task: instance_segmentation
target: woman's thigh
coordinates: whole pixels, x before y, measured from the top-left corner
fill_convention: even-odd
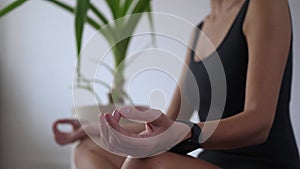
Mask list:
[[[125,159],[125,157],[118,156],[107,151],[103,149],[92,141],[91,139],[87,138],[83,140],[82,140],[80,144],[77,147],[75,153],[75,162],[77,169],[120,169]]]
[[[140,159],[136,158],[128,158],[125,160],[123,164],[122,169],[141,169],[139,168],[148,169],[220,169],[220,167],[214,165],[203,160],[195,158],[188,156],[179,155],[174,153],[168,152],[155,156],[147,158]]]

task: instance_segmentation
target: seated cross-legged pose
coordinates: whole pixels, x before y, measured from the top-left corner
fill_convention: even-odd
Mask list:
[[[159,114],[156,119],[147,121],[146,126],[128,127],[122,127],[118,124],[120,117],[130,118],[130,114],[134,117],[140,113],[137,109],[126,107],[116,111],[112,114],[101,114],[99,118],[100,128],[100,136],[103,129],[104,133],[108,126],[130,138],[140,138],[151,139],[155,136],[161,134],[175,124],[175,127],[183,126],[182,130],[178,129],[169,139],[181,138],[177,145],[162,153],[144,158],[127,158],[105,150],[95,144],[88,138],[77,120],[58,120],[54,125],[55,140],[61,145],[81,140],[76,150],[75,160],[77,169],[197,169],[223,168],[228,169],[300,169],[299,155],[290,121],[289,108],[291,85],[292,63],[292,34],[291,21],[288,0],[211,0],[211,13],[197,26],[210,40],[216,50],[217,54],[213,51],[208,49],[204,38],[196,30],[192,35],[191,42],[194,52],[188,48],[186,61],[197,82],[201,99],[199,105],[199,112],[200,122],[193,124],[182,121],[176,121],[181,108],[181,98],[180,87],[190,84],[184,81],[186,75],[183,71],[180,85],[176,90],[168,111],[166,115],[157,110],[149,109],[153,114]],[[218,119],[207,119],[211,98],[211,85],[203,63],[209,61],[215,57],[219,57],[225,72],[226,82],[226,99],[224,111],[218,125],[205,142],[197,142],[200,135],[204,137],[207,133],[203,126],[208,125]],[[63,133],[57,130],[57,123],[71,123],[74,127],[74,131],[70,133]],[[116,146],[113,136],[107,143],[108,148],[114,152],[123,151],[123,145]],[[186,152],[199,147],[204,148],[197,158],[187,156]],[[143,143],[144,147],[139,147],[143,150],[160,142]],[[137,149],[140,143],[134,141],[126,145],[128,147],[136,145]],[[128,154],[135,154],[128,149]]]

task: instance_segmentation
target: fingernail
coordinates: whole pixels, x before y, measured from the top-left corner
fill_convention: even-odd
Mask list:
[[[114,116],[117,111],[118,113],[117,109],[115,109],[112,114]]]

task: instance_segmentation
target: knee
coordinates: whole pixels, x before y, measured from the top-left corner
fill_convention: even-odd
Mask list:
[[[89,152],[92,148],[93,144],[92,146],[92,142],[91,140],[87,138],[87,139],[82,140],[76,147],[75,152],[76,155],[80,155],[80,154]]]
[[[153,166],[151,158],[142,158],[144,159],[136,158],[127,158],[124,162],[121,169],[141,169],[139,168],[147,169],[154,169],[155,167]]]
[[[95,150],[99,149],[95,143],[91,140],[89,138],[85,138],[87,139],[82,140],[77,146],[75,149],[75,152],[74,156],[75,164],[78,164],[78,162],[90,157],[92,155],[96,153]]]
[[[164,159],[164,155],[157,155],[159,156],[155,156],[146,158],[127,158],[124,162],[122,168],[123,169],[141,169],[139,168],[148,169],[156,169],[160,168],[165,169],[169,168],[165,158]]]
[[[86,139],[83,140],[77,145],[75,149],[74,156],[75,163],[78,163],[78,160],[83,158],[87,156],[85,155],[88,153],[90,153],[90,151],[89,147],[90,147],[88,142],[90,142]]]

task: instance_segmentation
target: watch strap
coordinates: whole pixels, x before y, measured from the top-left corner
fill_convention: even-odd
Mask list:
[[[200,142],[201,128],[196,124],[189,121],[176,120],[178,121],[176,122],[180,122],[188,125],[189,127],[190,125],[192,135],[191,138],[185,140],[179,143],[173,147],[170,151],[179,154],[186,154],[190,152],[199,148],[201,148]]]

